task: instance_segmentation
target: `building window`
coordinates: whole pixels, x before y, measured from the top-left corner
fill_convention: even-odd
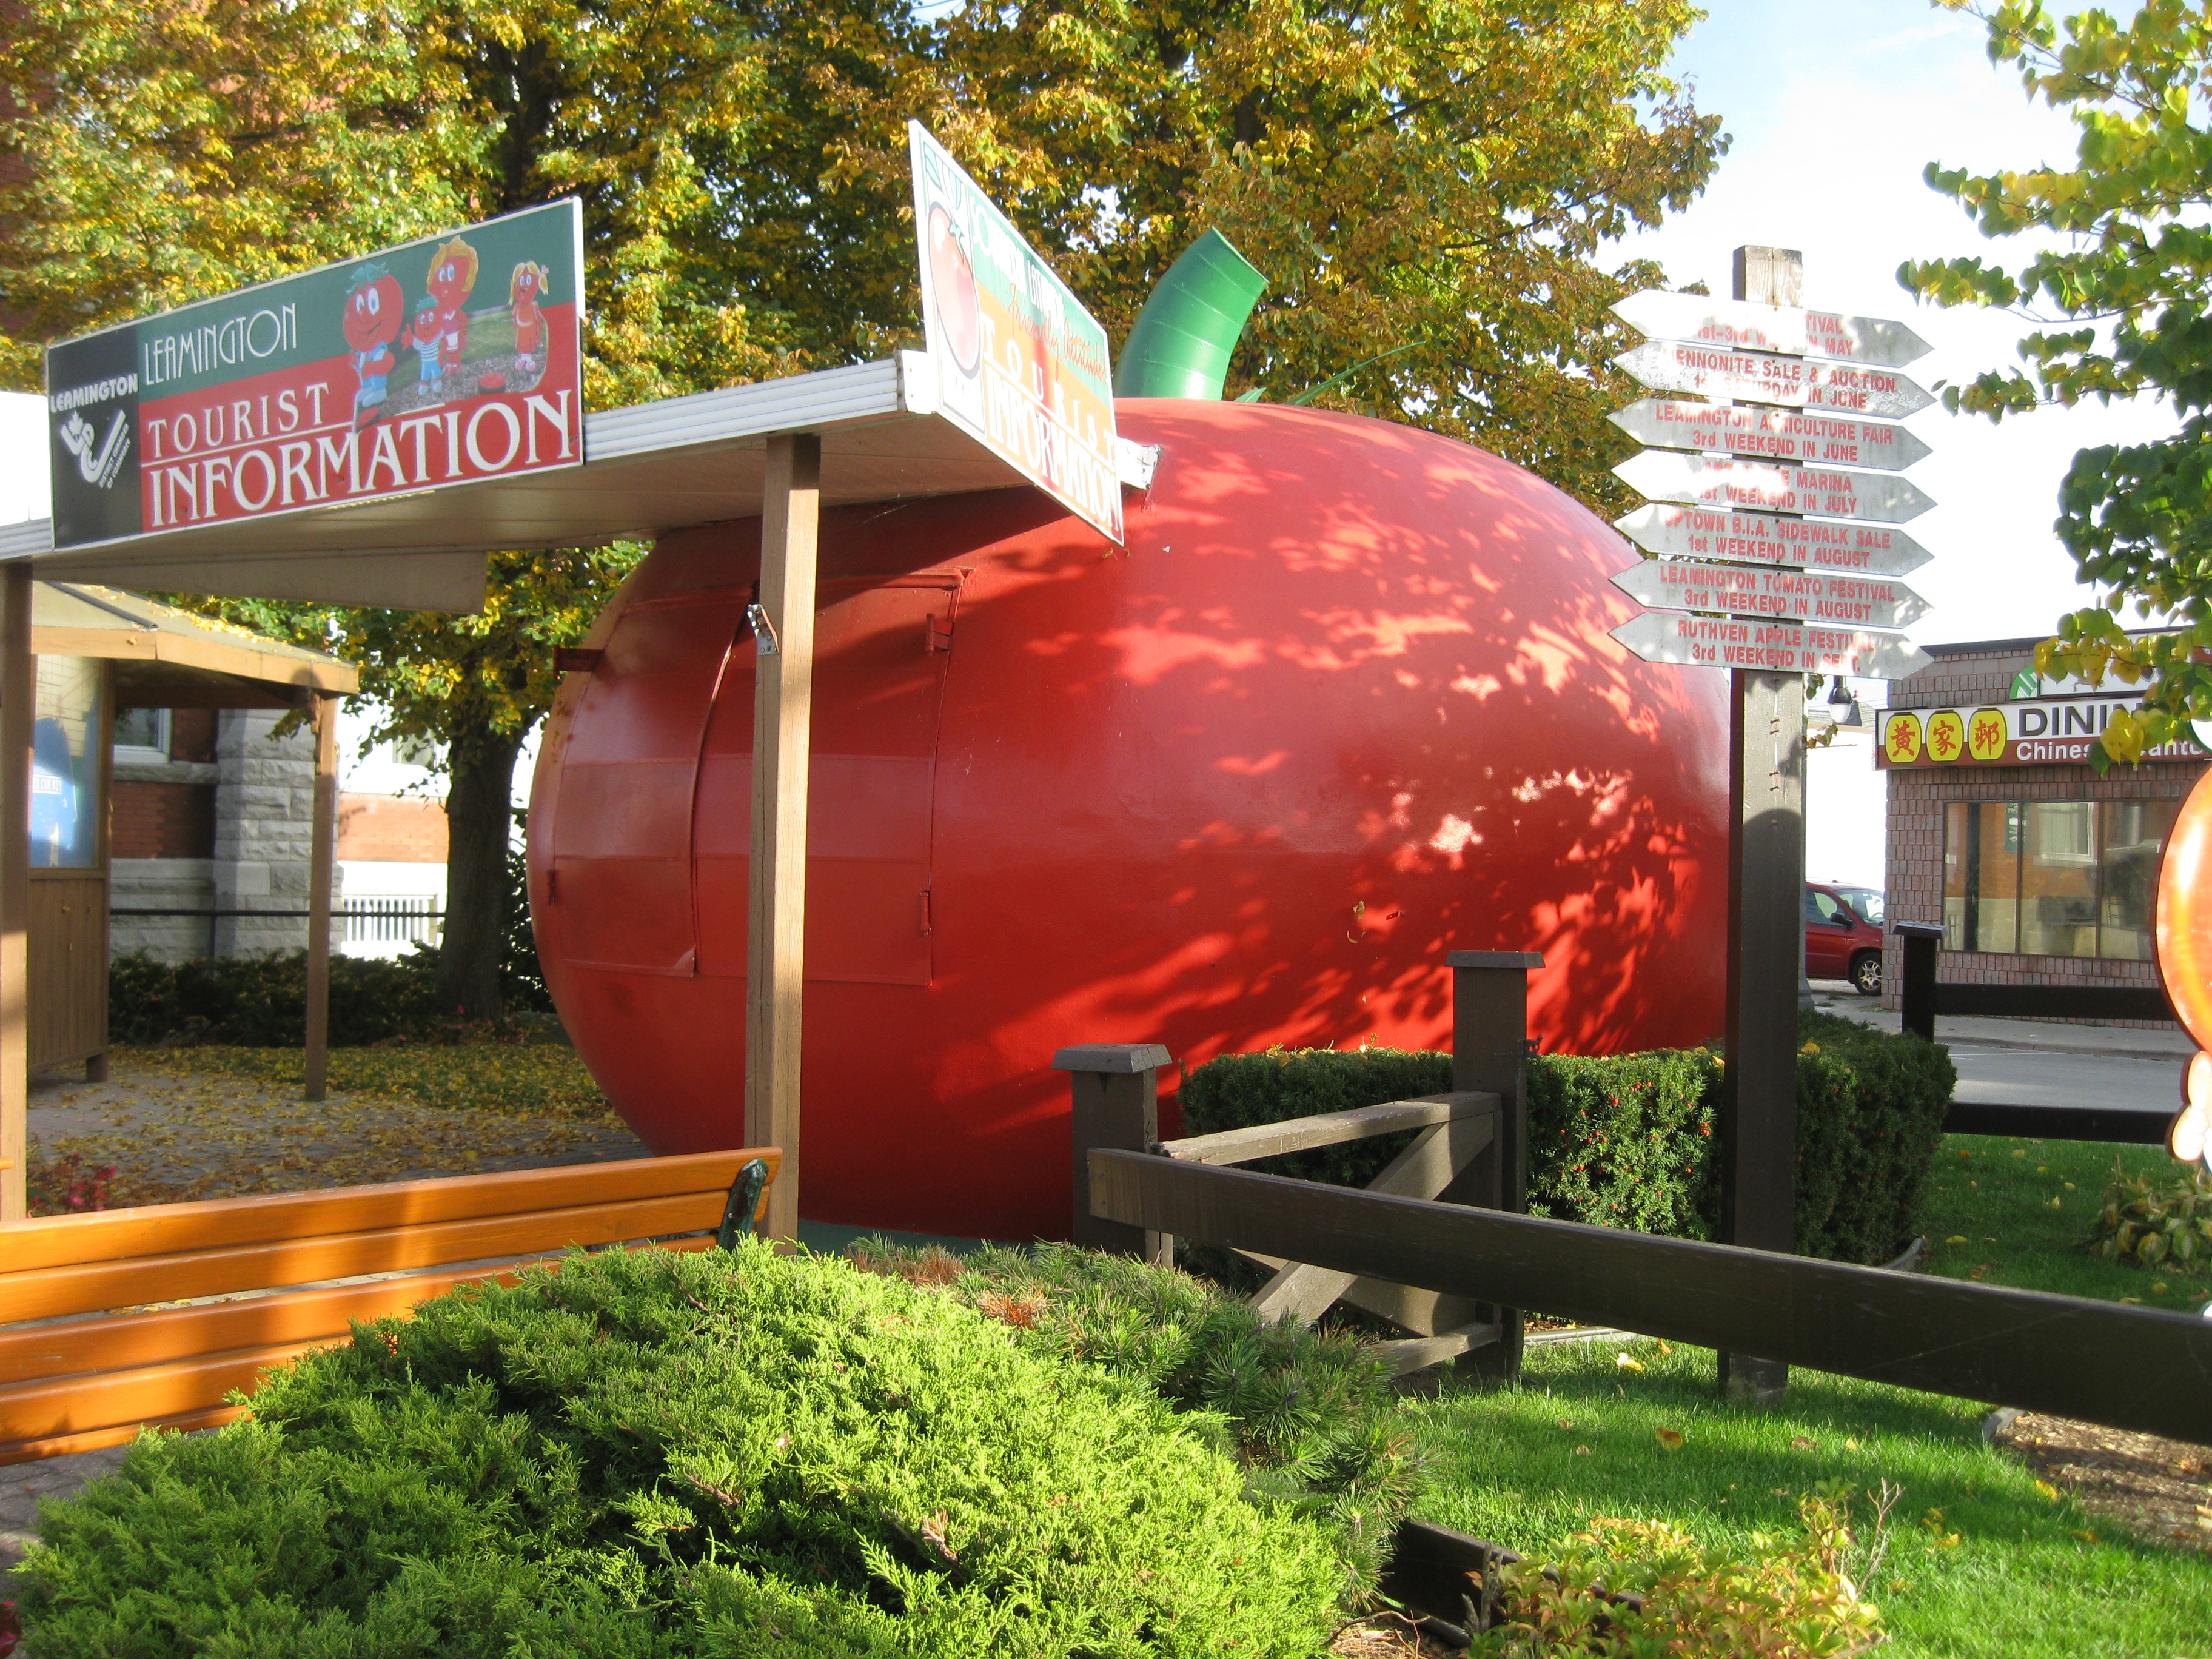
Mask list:
[[[2160,854],[2178,807],[2173,800],[1967,802],[1948,804],[1945,813],[1943,925],[1947,948],[1972,951],[2130,960],[2152,959],[2154,896]]]
[[[122,763],[162,764],[169,760],[171,742],[171,712],[165,708],[129,708],[117,712],[113,740],[116,762]]]

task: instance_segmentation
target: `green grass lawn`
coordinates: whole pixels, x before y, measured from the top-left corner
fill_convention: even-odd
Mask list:
[[[1796,1539],[1797,1498],[1828,1480],[1870,1490],[1885,1478],[1901,1487],[1887,1562],[1864,1592],[1881,1607],[1897,1655],[1994,1659],[2204,1659],[2212,1655],[2212,1558],[2136,1543],[2100,1527],[1980,1437],[1986,1407],[1799,1370],[1780,1408],[1733,1406],[1717,1397],[1711,1352],[1638,1340],[1563,1343],[1531,1348],[1521,1389],[1488,1393],[1455,1388],[1404,1408],[1433,1462],[1431,1490],[1416,1513],[1543,1559],[1595,1516],[1668,1521],[1706,1542],[1751,1553],[1761,1537]],[[1662,1427],[1684,1437],[1671,1452],[1657,1437]]]
[[[2077,1246],[2110,1182],[2116,1156],[2130,1175],[2147,1170],[2163,1182],[2181,1168],[2160,1147],[1984,1136],[1946,1136],[1923,1200],[1923,1228],[1929,1241],[1929,1271],[1947,1276],[2105,1300],[2138,1299],[2143,1305],[2193,1312],[2212,1299],[2212,1278],[2111,1263],[2092,1256]]]
[[[609,1120],[611,1109],[574,1049],[562,1043],[416,1043],[329,1049],[327,1081],[330,1091],[398,1099],[447,1110],[480,1110],[527,1116]],[[298,1083],[302,1076],[302,1049],[207,1045],[167,1048],[118,1048],[113,1057],[118,1064],[179,1075],[217,1074],[273,1084]]]

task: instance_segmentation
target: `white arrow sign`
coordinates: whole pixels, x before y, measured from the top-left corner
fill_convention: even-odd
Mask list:
[[[1822,362],[1813,359],[1744,352],[1720,347],[1673,342],[1650,342],[1615,357],[1614,363],[1651,390],[1882,417],[1902,417],[1932,404],[1934,398],[1913,380],[1891,369]]]
[[[1908,521],[1929,509],[1936,503],[1908,481],[1891,476],[1825,468],[1771,465],[1733,459],[1715,459],[1666,451],[1644,451],[1612,470],[1648,499],[1683,501],[1702,506],[1894,522]]]
[[[1734,349],[1821,356],[1877,366],[1900,367],[1916,361],[1933,349],[1901,322],[1646,289],[1622,299],[1610,308],[1649,338],[1692,342]]]
[[[1906,574],[1928,562],[1931,556],[1906,532],[1884,525],[1801,520],[1758,513],[1667,503],[1650,503],[1615,520],[1615,526],[1644,550],[1654,553],[1786,567],[1894,575]]]
[[[1782,672],[1846,674],[1855,678],[1905,678],[1929,664],[1929,656],[1901,635],[1796,623],[1696,617],[1666,611],[1647,611],[1613,629],[1611,635],[1646,661]]]
[[[1612,422],[1645,444],[1682,450],[1723,451],[1807,465],[1858,466],[1899,471],[1933,453],[1916,434],[1902,426],[1818,411],[1747,407],[1671,398],[1644,398],[1610,416]]]
[[[1696,561],[1650,560],[1612,576],[1613,583],[1648,606],[1808,621],[1827,625],[1890,629],[1910,625],[1929,610],[1925,599],[1895,580],[1778,568],[1711,564]]]

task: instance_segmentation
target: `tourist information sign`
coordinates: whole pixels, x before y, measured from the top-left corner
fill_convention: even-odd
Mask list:
[[[1895,368],[1911,364],[1932,349],[1907,326],[1897,321],[1648,289],[1623,298],[1610,309],[1650,338],[1795,355],[1812,355],[1844,362]]]
[[[1861,678],[1899,678],[1916,673],[1932,659],[1897,634],[1783,622],[1696,616],[1650,610],[1612,630],[1613,636],[1647,661],[1716,666],[1764,672],[1844,674]]]
[[[1820,515],[1895,523],[1913,520],[1936,504],[1909,481],[1892,476],[1832,468],[1775,465],[1730,459],[1714,459],[1667,451],[1645,450],[1613,470],[1647,498],[1745,510]]]
[[[1929,562],[1930,555],[1906,532],[1886,525],[1840,522],[1665,502],[1651,502],[1616,520],[1614,525],[1646,552],[1796,568],[1901,576]]]
[[[1902,417],[1932,405],[1934,398],[1912,380],[1892,369],[1822,362],[1817,359],[1748,352],[1691,343],[1654,340],[1620,355],[1613,362],[1651,390],[1791,407],[1817,409],[1877,417]]]
[[[1916,434],[1900,425],[1821,412],[1755,408],[1674,398],[1644,398],[1610,416],[1612,422],[1646,445],[1680,450],[1717,452],[1808,465],[1838,465],[1899,471],[1933,453]]]
[[[1613,582],[1646,606],[1809,621],[1830,625],[1890,629],[1908,626],[1928,611],[1927,601],[1902,583],[1891,579],[1776,568],[1720,564],[1689,560],[1644,560],[1611,578]]]
[[[584,274],[580,207],[572,198],[219,296],[47,347],[46,364],[55,549],[459,485],[516,472],[577,466],[584,460],[580,352]]]
[[[1109,338],[1103,328],[968,175],[918,122],[908,125],[925,338],[936,374],[939,412],[1118,544],[1124,538]]]

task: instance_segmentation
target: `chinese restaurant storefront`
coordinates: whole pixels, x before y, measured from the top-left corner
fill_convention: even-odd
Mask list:
[[[1943,927],[1939,975],[1945,983],[2156,988],[2152,907],[2160,855],[2177,809],[2212,757],[2192,742],[2176,743],[2099,775],[2087,763],[2089,746],[2115,711],[2136,705],[2129,688],[2040,680],[2033,665],[2034,639],[1929,645],[1931,665],[1895,685],[1880,729],[1876,765],[1887,772],[1887,912],[1895,921],[1938,922]],[[1884,1006],[1898,1006],[1900,953],[1893,946],[1885,967]]]

